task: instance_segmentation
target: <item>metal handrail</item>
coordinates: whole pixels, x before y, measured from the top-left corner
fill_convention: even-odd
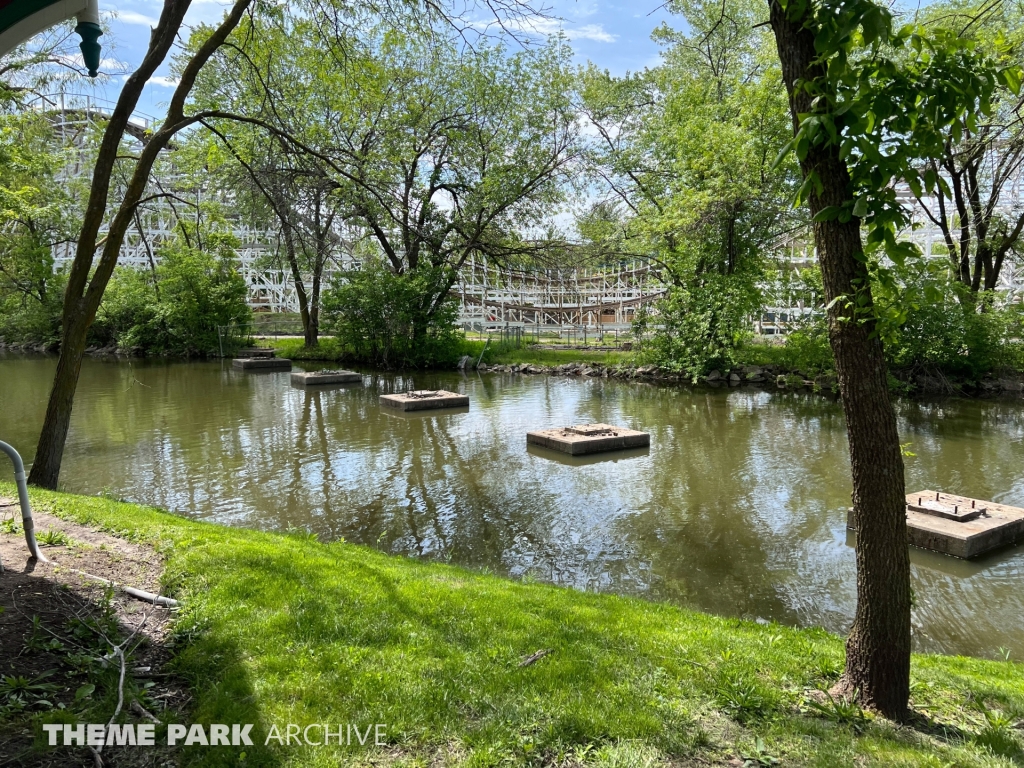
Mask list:
[[[23,526],[26,540],[31,556],[41,562],[51,562],[41,552],[35,540],[32,514],[28,499],[26,478],[23,461],[17,451],[10,445],[0,441],[0,449],[10,457],[15,467],[15,477],[18,489],[22,515]],[[108,579],[71,568],[70,570],[83,576],[115,587],[136,598],[158,605],[170,608],[176,608],[179,604],[177,600],[114,582]],[[0,574],[5,570],[0,562]]]
[[[19,500],[21,506],[23,527],[28,548],[32,557],[42,562],[50,561],[42,554],[35,539],[33,518],[29,502],[24,464],[18,452],[7,443],[0,441],[0,450],[7,454],[14,465],[15,471],[15,480],[18,488]],[[4,571],[1,563],[0,565],[0,572]]]

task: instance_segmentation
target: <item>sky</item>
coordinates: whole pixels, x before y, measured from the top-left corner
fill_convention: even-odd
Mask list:
[[[638,0],[634,2],[611,2],[607,0],[544,0],[549,16],[536,21],[537,32],[544,34],[562,29],[569,38],[580,64],[590,61],[616,75],[654,65],[658,60],[658,47],[650,38],[650,34],[663,20],[680,27],[682,20],[663,10],[663,0]],[[118,73],[133,70],[142,60],[148,43],[150,27],[155,24],[163,4],[162,0],[98,0],[109,30],[100,40],[104,50],[102,71]],[[171,94],[173,83],[168,77],[168,68],[166,62],[148,85],[137,110],[142,116],[161,117]],[[223,0],[194,0],[186,19],[186,25],[217,22],[229,4]],[[115,100],[124,77],[113,73],[104,81],[75,88],[94,97]]]

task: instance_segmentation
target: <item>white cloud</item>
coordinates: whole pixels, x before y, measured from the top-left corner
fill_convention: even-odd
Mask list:
[[[566,30],[566,35],[571,39],[587,39],[599,42],[612,43],[616,41],[618,35],[611,34],[605,31],[602,24],[588,24],[577,28]]]
[[[209,24],[218,23],[223,17],[225,12],[230,7],[231,3],[224,0],[193,0],[184,21],[186,26],[193,26],[201,24]]]
[[[601,24],[588,24],[576,27],[566,27],[562,20],[549,17],[532,17],[524,19],[507,21],[505,26],[520,32],[524,32],[546,37],[561,32],[570,40],[584,39],[606,43],[613,43],[618,39],[618,35],[608,33]],[[491,21],[492,25],[497,23]]]
[[[146,83],[162,87],[175,88],[179,85],[181,79],[162,76],[152,76]]]
[[[106,6],[111,9],[111,18],[120,24],[154,27],[158,24],[159,7],[163,3],[154,3],[148,0],[123,0],[118,4],[121,8],[113,7],[115,3],[110,3]],[[184,20],[185,27],[189,27],[205,23],[213,23],[219,21],[231,4],[225,0],[193,0]]]
[[[593,0],[571,0],[568,2],[556,2],[552,5],[553,15],[558,15],[574,19],[582,19],[597,14],[599,10],[598,3]]]
[[[158,19],[144,14],[129,10],[115,11],[116,19],[122,23],[132,25],[138,25],[154,27],[158,24]]]

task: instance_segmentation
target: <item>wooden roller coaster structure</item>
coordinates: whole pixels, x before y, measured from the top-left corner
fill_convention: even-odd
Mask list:
[[[464,265],[452,290],[460,303],[459,323],[468,330],[516,329],[518,333],[629,331],[639,312],[646,308],[653,311],[652,321],[657,324],[656,304],[668,288],[664,272],[654,262],[635,260],[597,268],[521,269],[502,267],[476,255]],[[290,270],[281,268],[278,232],[245,226],[239,219],[227,224],[236,238],[239,270],[248,285],[250,307],[261,313],[298,313],[298,300]],[[131,268],[156,270],[161,245],[172,240],[180,227],[179,212],[162,192],[177,186],[173,172],[152,181],[153,193],[125,237],[119,264]],[[97,121],[106,120],[113,105],[95,97],[63,94],[40,97],[31,107],[49,114],[63,146],[77,146],[80,152],[64,171],[66,181],[90,173],[85,133]],[[762,285],[765,307],[750,320],[757,334],[782,335],[807,316],[822,311],[822,298],[788,280]],[[769,246],[784,273],[793,274],[816,263],[814,250],[804,234]],[[918,214],[911,236],[921,247],[926,259],[945,259],[937,227]],[[1005,263],[999,287],[1004,302],[1024,301],[1024,262]],[[140,150],[152,119],[133,115],[125,140]],[[327,279],[359,267],[360,261],[349,254],[340,254],[328,270]],[[53,248],[54,266],[58,270],[72,259],[71,243],[59,243]],[[1006,204],[1013,209],[1024,201],[1024,178],[1010,187]],[[192,193],[175,188],[177,199]],[[193,190],[198,208],[198,197],[210,191]]]

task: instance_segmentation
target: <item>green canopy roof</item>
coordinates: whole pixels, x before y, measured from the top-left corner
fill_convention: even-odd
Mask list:
[[[76,31],[82,38],[81,48],[86,66],[91,76],[96,76],[99,66],[101,48],[97,41],[102,32],[99,23],[97,0],[0,0],[0,55],[6,54],[35,35],[72,17],[77,17],[79,22]]]

